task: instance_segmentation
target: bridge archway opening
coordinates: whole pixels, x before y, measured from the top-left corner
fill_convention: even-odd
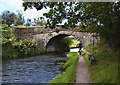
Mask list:
[[[64,51],[67,50],[67,47],[66,44],[69,44],[69,43],[63,44],[62,41],[64,42],[64,41],[67,40],[66,42],[69,42],[69,39],[67,39],[68,36],[71,36],[67,34],[59,34],[59,35],[57,35],[57,36],[53,37],[48,42],[46,46],[47,52],[58,52],[58,51]],[[64,38],[65,40],[63,41]],[[62,47],[63,49],[61,49]],[[66,39],[65,39],[66,38]]]

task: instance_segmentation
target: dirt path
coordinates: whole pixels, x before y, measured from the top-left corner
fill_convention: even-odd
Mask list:
[[[87,67],[83,57],[78,56],[80,57],[79,58],[76,71],[76,80],[75,85],[79,85],[76,83],[90,83],[90,77],[88,69],[88,67]]]

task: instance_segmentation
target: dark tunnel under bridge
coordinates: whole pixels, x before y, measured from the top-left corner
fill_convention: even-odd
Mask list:
[[[50,39],[46,46],[47,52],[54,52],[58,50],[58,46],[56,46],[60,44],[58,44],[59,42],[59,41],[68,36],[71,36],[66,34],[61,34],[59,35],[58,35]]]

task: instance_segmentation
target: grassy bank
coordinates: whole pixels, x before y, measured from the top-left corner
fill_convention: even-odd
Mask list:
[[[64,72],[60,75],[55,78],[51,81],[50,82],[49,84],[52,85],[53,83],[57,85],[58,85],[58,82],[60,84],[61,83],[61,85],[62,85],[62,83],[74,83],[75,79],[75,73],[77,64],[79,57],[78,53],[76,52],[71,52],[66,56],[70,59],[63,65],[63,67],[65,70],[65,72]]]
[[[98,44],[93,46],[88,46],[87,49],[91,54],[95,56],[96,60],[98,61],[97,64],[97,65],[90,67],[89,72],[90,70],[90,76],[92,80],[93,83],[114,83],[118,82],[118,54],[111,49],[110,50],[109,46],[101,43]]]
[[[87,66],[89,67],[90,65],[89,60],[87,55],[83,50],[81,53],[83,56]]]

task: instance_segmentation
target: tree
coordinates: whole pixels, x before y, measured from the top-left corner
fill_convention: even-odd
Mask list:
[[[16,11],[18,12],[16,21],[15,22],[15,26],[22,25],[25,23],[24,17],[22,11]]]
[[[7,24],[9,26],[13,24],[16,26],[19,25],[23,25],[25,21],[23,16],[21,15],[23,15],[21,11],[18,11],[18,14],[13,13],[9,11],[4,11],[1,16],[2,22],[2,24]]]
[[[24,2],[23,4],[25,11],[27,8],[31,8],[35,7],[38,10],[49,7],[50,9],[51,10],[47,13],[42,14],[47,18],[47,21],[46,26],[49,26],[51,28],[55,28],[56,24],[62,23],[63,20],[68,19],[68,23],[67,21],[64,25],[64,27],[69,27],[74,28],[78,22],[81,22],[83,27],[89,29],[89,32],[95,32],[99,34],[100,38],[110,45],[110,47],[115,47],[115,49],[120,47],[119,45],[120,43],[119,32],[120,34],[119,26],[120,16],[120,3],[119,1],[117,2],[106,2],[98,3],[84,2],[85,3],[78,2]]]
[[[37,17],[39,18],[34,18],[34,25],[39,26],[44,26],[46,22],[45,21],[43,17]]]
[[[14,13],[9,12],[11,11],[4,11],[1,16],[2,25],[3,24],[7,24],[9,26],[13,24],[14,24],[15,20],[17,19],[17,15]]]
[[[27,23],[24,25],[29,26],[31,25],[31,19],[27,19]]]

